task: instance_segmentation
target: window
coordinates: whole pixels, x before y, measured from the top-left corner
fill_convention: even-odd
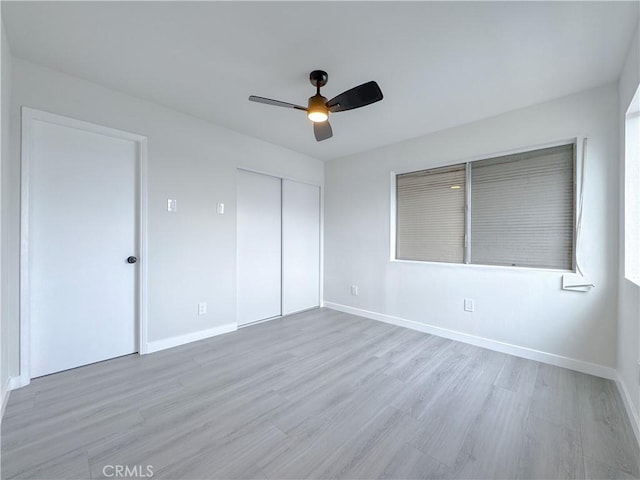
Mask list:
[[[625,262],[625,277],[640,286],[640,87],[627,111],[625,124],[625,197],[624,201],[625,221],[625,244],[624,248]]]
[[[396,259],[560,269],[572,270],[574,254],[575,199],[574,144],[570,144],[461,164],[448,167],[396,175]]]
[[[464,258],[465,210],[465,164],[445,168],[421,171],[397,176],[397,258],[430,261],[453,262],[461,263]]]

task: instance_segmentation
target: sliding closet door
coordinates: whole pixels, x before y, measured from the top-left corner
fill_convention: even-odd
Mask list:
[[[275,177],[237,170],[237,213],[238,311],[238,324],[241,325],[281,315],[281,250],[282,246],[281,227],[281,179]]]
[[[283,290],[283,315],[319,306],[320,270],[320,196],[319,187],[287,180],[282,180],[282,247],[283,257],[282,268],[283,278],[282,282]]]

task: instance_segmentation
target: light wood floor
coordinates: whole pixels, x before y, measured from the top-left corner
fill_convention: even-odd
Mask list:
[[[619,395],[610,381],[329,310],[316,310],[250,327],[211,339],[146,356],[128,356],[34,380],[29,387],[12,392],[2,426],[2,470],[4,478],[98,478],[115,473],[115,465],[125,465],[147,474],[146,466],[152,466],[154,478],[258,478],[281,479],[316,478],[607,478],[626,479],[640,476],[638,450]]]

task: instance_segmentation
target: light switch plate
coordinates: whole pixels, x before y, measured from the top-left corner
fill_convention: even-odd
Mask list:
[[[220,214],[224,214],[224,207],[225,207],[224,203],[218,203],[217,206],[217,213]]]
[[[177,201],[174,199],[168,199],[167,202],[167,211],[170,212],[176,212],[177,210]]]
[[[464,310],[467,312],[473,312],[474,310],[474,303],[473,299],[464,299]]]

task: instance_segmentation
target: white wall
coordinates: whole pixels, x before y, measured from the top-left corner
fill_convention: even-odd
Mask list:
[[[10,152],[9,145],[11,89],[12,71],[12,57],[4,26],[0,19],[1,42],[0,65],[1,107],[0,128],[1,132],[0,149],[0,235],[0,406],[4,406],[7,392],[9,377],[9,331],[7,303],[8,290],[7,277],[7,262],[8,256],[6,251],[8,231],[6,223],[6,212],[8,203],[9,181],[8,171],[10,162],[9,157]]]
[[[73,77],[14,58],[13,73],[11,184],[11,258],[17,260],[18,219],[19,143],[20,106],[26,106],[148,136],[149,146],[149,240],[148,257],[149,289],[149,341],[153,342],[236,323],[236,243],[235,178],[237,166],[241,166],[320,185],[323,181],[324,163],[309,157],[245,136],[155,104],[125,95]],[[197,302],[208,301],[208,315],[197,316]],[[178,212],[167,213],[167,198],[177,199]],[[216,215],[216,202],[225,202],[225,215]],[[16,286],[17,277],[15,268],[8,279]],[[17,327],[17,312],[13,311],[10,322]],[[17,344],[18,331],[13,329],[11,342]],[[11,300],[17,305],[17,294]]]
[[[618,85],[612,84],[582,93],[368,152],[328,162],[325,169],[325,301],[395,317],[607,367],[616,366],[616,314],[618,246]],[[460,162],[477,157],[574,137],[581,134],[589,136],[588,168],[585,192],[583,241],[581,256],[584,271],[598,287],[587,293],[561,291],[561,273],[512,268],[389,262],[390,200],[390,171],[403,172]],[[463,298],[475,299],[475,313],[463,312]],[[351,284],[359,285],[359,296],[350,296]]]
[[[620,123],[620,154],[621,173],[619,181],[620,225],[619,289],[618,306],[618,344],[617,369],[627,397],[627,401],[633,410],[636,418],[636,425],[640,426],[637,419],[640,414],[640,389],[636,363],[640,357],[640,287],[632,282],[624,278],[624,240],[625,236],[624,223],[624,173],[625,115],[631,101],[640,83],[640,41],[639,34],[637,31],[630,48],[619,82],[619,114],[618,119]]]

